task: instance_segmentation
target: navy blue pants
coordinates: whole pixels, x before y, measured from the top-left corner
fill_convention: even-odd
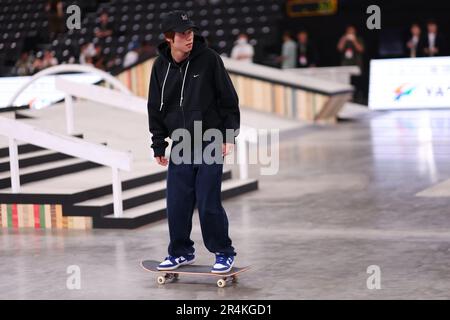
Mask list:
[[[167,210],[170,240],[168,251],[171,256],[180,256],[194,253],[194,243],[190,238],[192,227],[192,218],[195,204],[198,208],[201,228],[203,240],[206,247],[210,252],[214,253],[218,252],[233,256],[236,255],[228,234],[228,221],[226,213],[221,202],[221,182],[222,178],[223,164],[192,164],[175,164],[169,159],[168,177],[167,180]]]

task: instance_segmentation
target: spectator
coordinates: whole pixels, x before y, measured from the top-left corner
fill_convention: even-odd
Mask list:
[[[438,27],[436,21],[430,20],[427,24],[427,34],[423,42],[423,55],[428,57],[445,55],[446,48],[445,47],[446,42],[443,35],[438,31]]]
[[[54,66],[58,64],[58,61],[54,55],[54,53],[53,52],[49,50],[45,50],[42,60],[41,69],[44,69],[49,67]]]
[[[30,52],[22,52],[20,57],[18,61],[16,63],[13,72],[13,74],[20,76],[24,76],[28,75],[32,73],[33,57],[28,53]]]
[[[410,33],[411,33],[410,37],[406,44],[407,54],[408,52],[408,57],[412,57],[413,58],[419,56],[420,56],[421,52],[420,51],[423,47],[422,39],[421,34],[421,30],[420,26],[416,23],[412,24],[412,25],[410,29]]]
[[[137,42],[133,41],[128,45],[128,50],[129,50],[125,56],[123,62],[123,67],[126,68],[136,63],[139,59],[139,48]]]
[[[96,68],[104,70],[106,69],[107,62],[105,57],[102,53],[102,47],[98,45],[96,45],[95,48],[95,54],[92,58],[92,63]]]
[[[292,36],[287,30],[283,35],[283,42],[281,56],[280,55],[279,60],[281,63],[281,67],[282,69],[291,68],[295,68],[296,66],[297,54],[297,45]]]
[[[356,65],[363,69],[363,62],[364,44],[361,38],[357,36],[357,32],[355,26],[349,25],[346,29],[345,33],[340,39],[337,46],[338,50],[341,54],[341,65]]]
[[[93,61],[92,60],[96,53],[95,47],[93,43],[85,43],[81,48],[81,50],[79,58],[79,63],[84,65],[87,64],[93,65]]]
[[[64,31],[64,19],[63,4],[61,0],[48,0],[44,10],[47,12],[48,18],[48,22],[50,37],[52,39],[56,38],[58,35]]]
[[[99,26],[95,29],[95,36],[98,38],[104,38],[112,35],[113,33],[113,28],[112,24],[109,20],[109,16],[106,12],[102,12],[100,16],[100,22]]]
[[[231,58],[237,60],[244,62],[252,63],[254,54],[254,49],[252,45],[248,43],[248,36],[245,34],[240,34],[232,50],[231,54]]]
[[[36,56],[32,63],[31,72],[33,74],[42,70],[43,68],[43,54],[40,50],[39,52],[37,52]]]
[[[317,51],[315,47],[309,39],[308,33],[305,31],[301,31],[297,34],[298,46],[298,50],[297,67],[301,68],[310,67],[315,67],[317,64],[318,57]]]

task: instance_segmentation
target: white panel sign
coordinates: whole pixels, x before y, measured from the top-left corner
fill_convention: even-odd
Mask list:
[[[376,110],[399,109],[428,108],[450,108],[450,57],[432,57],[430,58],[411,58],[393,59],[371,60],[370,70],[369,93],[369,108]]]

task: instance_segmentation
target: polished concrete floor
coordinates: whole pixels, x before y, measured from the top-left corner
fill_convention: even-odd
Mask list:
[[[280,142],[280,168],[277,175],[259,177],[259,166],[252,166],[251,175],[260,179],[260,190],[224,202],[230,221],[230,234],[238,253],[236,266],[252,265],[254,269],[241,276],[239,283],[225,288],[216,288],[214,279],[186,277],[160,287],[155,281],[155,275],[142,270],[138,264],[141,259],[160,259],[165,256],[168,237],[166,221],[132,230],[52,231],[0,231],[0,299],[450,299],[450,194],[446,189],[450,184],[450,110],[438,111],[409,111],[382,113],[354,120],[309,129],[294,137]],[[199,263],[213,263],[213,257],[202,244],[196,215],[193,232]],[[69,290],[66,285],[68,277],[67,267],[77,265],[81,272],[81,289]],[[380,289],[369,289],[367,283],[379,274]],[[369,266],[378,266],[380,274],[367,273]]]

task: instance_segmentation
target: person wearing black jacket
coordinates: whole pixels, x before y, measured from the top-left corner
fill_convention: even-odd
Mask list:
[[[297,37],[298,42],[297,49],[297,67],[300,68],[315,67],[318,63],[318,54],[315,45],[311,41],[308,34],[305,30],[301,30],[303,31],[298,32]]]
[[[438,56],[442,56],[446,55],[446,41],[442,33],[438,31],[438,25],[434,20],[430,20],[427,24],[427,34],[424,35],[422,50],[423,56],[428,57]]]
[[[188,133],[189,145],[194,145],[193,141],[197,139],[194,135],[197,124],[201,123],[202,133],[209,129],[218,129],[222,134],[223,140],[202,143],[200,152],[212,143],[219,144],[220,160],[231,151],[240,126],[239,100],[230,78],[219,55],[207,46],[203,37],[193,34],[196,27],[184,11],[172,11],[163,18],[161,28],[166,40],[158,46],[159,57],[154,61],[151,74],[148,104],[149,129],[152,135],[152,147],[156,161],[163,166],[168,165],[167,186],[167,211],[170,239],[168,250],[169,255],[157,268],[161,270],[173,270],[182,265],[194,263],[194,243],[190,238],[193,211],[196,204],[198,208],[203,239],[206,248],[217,257],[211,271],[215,273],[225,273],[232,269],[236,253],[228,234],[228,221],[226,213],[221,204],[221,184],[223,169],[223,161],[213,163],[190,161],[174,162],[173,151],[180,142],[175,139],[175,133],[181,129]],[[165,157],[168,136],[173,139],[170,160]],[[189,158],[191,161],[198,146],[194,146]]]
[[[409,37],[407,42],[406,43],[405,51],[407,52],[407,57],[415,58],[416,57],[420,57],[422,54],[421,49],[422,51],[423,45],[423,39],[421,33],[421,29],[419,25],[420,24],[415,23],[411,25],[410,32],[410,37]]]

